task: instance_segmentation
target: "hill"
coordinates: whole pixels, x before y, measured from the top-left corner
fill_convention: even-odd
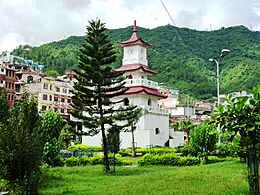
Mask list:
[[[166,25],[152,29],[138,28],[139,35],[147,42],[153,44],[153,48],[148,49],[148,59],[150,68],[158,72],[157,76],[151,78],[156,81],[162,82],[171,87],[179,89],[183,93],[189,94],[200,99],[206,99],[216,95],[216,66],[207,60],[210,58],[218,59],[220,52],[223,48],[227,48],[231,50],[230,54],[220,61],[221,93],[228,93],[233,91],[248,90],[260,82],[260,32],[251,31],[243,26],[231,27],[213,31],[199,31],[186,28],[178,28],[170,25]],[[84,36],[71,36],[69,38],[44,44],[38,47],[24,46],[20,46],[13,51],[13,55],[24,56],[45,65],[45,69],[54,69],[61,73],[66,69],[76,68],[77,58],[79,49],[84,40]],[[109,37],[114,44],[118,57],[115,67],[120,66],[122,58],[122,49],[116,45],[116,42],[129,39],[132,33],[132,26],[125,28],[108,30]],[[30,50],[24,50],[24,48],[30,48]]]

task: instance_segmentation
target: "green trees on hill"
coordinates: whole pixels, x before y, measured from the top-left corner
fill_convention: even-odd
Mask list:
[[[185,28],[177,28],[171,25],[167,25],[152,29],[138,28],[140,36],[146,41],[153,44],[155,46],[148,50],[148,58],[150,68],[160,73],[152,79],[162,82],[171,87],[178,88],[183,93],[189,94],[197,98],[203,99],[216,96],[215,81],[216,67],[207,61],[210,58],[218,58],[220,51],[224,48],[229,48],[231,52],[220,65],[221,93],[225,93],[233,91],[248,90],[260,82],[260,32],[253,32],[242,26],[224,28],[214,31],[198,31]],[[25,46],[30,48],[25,51],[23,45],[14,50],[13,54],[21,56],[31,58],[41,64],[44,64],[46,69],[55,69],[61,74],[68,68],[76,67],[78,59],[79,48],[84,41],[83,37],[72,36],[64,40],[49,43],[36,47]],[[117,66],[121,66],[122,53],[121,49],[117,47],[116,42],[126,40],[131,36],[132,30],[132,26],[127,28],[108,30],[110,40],[116,49],[117,60],[116,61]]]

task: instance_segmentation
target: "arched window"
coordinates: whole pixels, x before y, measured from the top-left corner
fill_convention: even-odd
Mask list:
[[[160,133],[160,129],[159,128],[155,128],[155,133],[156,135]]]
[[[152,104],[150,97],[148,100],[148,105],[151,106]]]
[[[126,98],[124,100],[124,106],[129,106],[129,100],[130,99]]]

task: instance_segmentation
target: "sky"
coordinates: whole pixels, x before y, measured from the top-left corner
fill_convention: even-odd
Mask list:
[[[84,35],[86,26],[90,20],[98,18],[105,23],[107,28],[112,29],[122,28],[133,25],[133,21],[137,20],[137,26],[145,27],[150,29],[169,24],[199,30],[215,30],[224,27],[243,25],[251,30],[260,31],[260,0],[162,0],[167,9],[174,21],[173,24],[160,0],[0,0],[0,52],[8,50],[9,52],[21,44],[28,44],[34,46],[49,42],[66,38],[72,35]]]

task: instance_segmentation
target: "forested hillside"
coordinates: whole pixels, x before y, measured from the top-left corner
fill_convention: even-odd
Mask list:
[[[220,61],[221,93],[226,93],[234,91],[247,90],[260,83],[260,32],[253,32],[242,26],[224,28],[214,31],[198,31],[185,28],[178,28],[170,25],[166,25],[152,29],[138,28],[139,35],[147,42],[153,44],[153,48],[148,49],[148,60],[150,68],[158,72],[157,76],[151,79],[164,83],[170,87],[179,89],[183,93],[190,94],[197,98],[204,99],[210,98],[216,94],[216,69],[215,65],[208,61],[209,58],[219,59],[220,52],[223,48],[227,48],[231,50],[230,54]],[[13,54],[32,59],[37,62],[44,65],[47,70],[54,69],[62,74],[65,69],[75,68],[77,63],[77,58],[79,49],[84,40],[83,37],[72,36],[64,40],[51,42],[37,47],[25,46],[21,46],[13,51]],[[132,33],[132,26],[127,28],[108,30],[111,41],[114,42],[118,55],[116,66],[120,66],[122,58],[122,49],[116,43],[117,42],[129,39]],[[30,50],[24,50],[24,48],[30,48]]]

